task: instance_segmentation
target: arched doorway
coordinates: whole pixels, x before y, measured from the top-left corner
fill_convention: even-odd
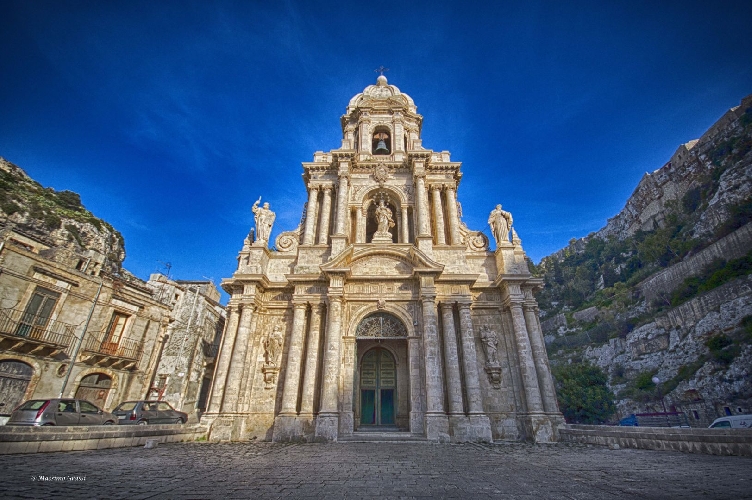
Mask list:
[[[20,361],[10,360],[0,361],[0,403],[4,403],[0,408],[0,414],[10,414],[23,400],[27,389],[33,374],[33,368],[29,365]]]
[[[76,392],[75,398],[87,400],[101,408],[104,408],[112,383],[112,378],[103,373],[95,373],[86,376],[82,379]]]
[[[395,425],[397,389],[397,373],[395,359],[387,349],[378,347],[368,351],[362,358],[360,374],[360,425]]]

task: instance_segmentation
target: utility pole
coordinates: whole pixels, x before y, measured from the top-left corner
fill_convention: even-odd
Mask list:
[[[80,348],[82,344],[99,297],[100,295],[104,280],[100,277],[100,284],[89,312],[86,320],[84,324],[83,331],[80,338],[77,338],[77,342],[71,357],[71,360],[65,375],[59,397],[62,398],[63,396],[68,382]]]

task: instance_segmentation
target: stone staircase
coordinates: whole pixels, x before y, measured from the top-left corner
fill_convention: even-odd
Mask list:
[[[371,428],[366,428],[355,431],[351,436],[338,437],[338,442],[427,442],[427,439],[423,436],[411,434],[409,431],[403,431],[395,427],[375,427]]]

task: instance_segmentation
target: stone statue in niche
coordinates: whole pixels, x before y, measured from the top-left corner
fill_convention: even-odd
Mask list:
[[[484,351],[486,355],[485,371],[486,371],[490,384],[497,389],[501,389],[501,366],[498,359],[498,335],[487,324],[481,327],[480,333]]]
[[[278,366],[278,358],[281,352],[283,338],[280,326],[276,325],[272,331],[263,342],[265,362],[265,366]]]
[[[481,338],[486,356],[486,365],[493,366],[499,365],[498,356],[498,335],[487,325],[483,325],[481,328]]]
[[[494,210],[490,213],[488,221],[495,239],[497,246],[502,242],[509,243],[509,232],[513,222],[512,213],[502,210],[502,205],[498,204]]]
[[[377,237],[388,237],[391,241],[391,235],[388,230],[396,225],[395,224],[392,218],[392,212],[385,204],[382,199],[375,211],[375,216],[377,223],[377,231],[374,236]]]
[[[275,220],[276,216],[275,212],[271,211],[269,207],[269,203],[265,202],[262,207],[259,207],[261,196],[252,207],[252,212],[254,213],[256,241],[253,244],[257,246],[266,246],[269,240],[271,233],[273,224]]]

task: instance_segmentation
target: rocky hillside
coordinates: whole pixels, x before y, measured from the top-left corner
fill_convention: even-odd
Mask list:
[[[81,204],[80,195],[70,191],[56,191],[51,188],[45,188],[31,178],[19,167],[0,157],[0,230],[11,227],[45,243],[57,252],[66,252],[82,255],[91,254],[98,254],[98,260],[102,259],[102,267],[106,272],[118,274],[122,271],[122,263],[125,258],[124,242],[121,234],[106,222],[96,217]]]
[[[686,411],[693,425],[707,425],[708,421],[725,412],[752,412],[752,252],[752,95],[730,110],[700,138],[682,145],[665,165],[643,177],[624,208],[603,229],[584,238],[572,240],[569,246],[542,260],[534,270],[545,278],[546,286],[539,296],[542,320],[552,364],[591,363],[602,367],[617,398],[619,414],[662,409],[661,396],[665,395],[666,407]]]

